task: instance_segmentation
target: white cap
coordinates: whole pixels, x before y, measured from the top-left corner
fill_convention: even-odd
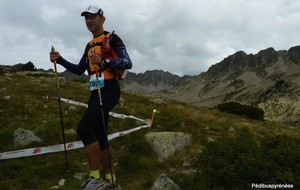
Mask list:
[[[97,13],[102,16],[105,16],[103,14],[103,10],[99,7],[95,5],[89,5],[91,6],[87,7],[85,11],[81,13],[81,16],[85,16],[85,13],[97,14]]]

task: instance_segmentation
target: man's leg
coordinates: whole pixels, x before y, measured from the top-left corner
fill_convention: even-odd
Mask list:
[[[96,179],[99,179],[100,177],[100,172],[99,172],[102,166],[103,170],[103,171],[105,175],[105,178],[109,180],[110,182],[111,183],[116,182],[116,176],[115,176],[112,163],[109,162],[113,161],[111,159],[111,152],[107,152],[109,151],[107,149],[100,151],[100,146],[98,141],[95,142],[87,146],[86,147],[86,151],[89,164],[90,172],[90,176],[92,176]]]
[[[114,172],[112,160],[111,152],[109,148],[108,149],[102,150],[101,153],[102,166],[105,174],[105,178],[112,184],[116,183],[117,179],[116,180],[116,176]]]
[[[86,181],[82,184],[80,188],[81,190],[92,189],[97,189],[101,187],[105,184],[104,178],[101,178],[100,173],[101,166],[102,166],[100,158],[101,156],[101,151],[100,146],[98,141],[93,142],[93,143],[86,145],[85,146],[86,153],[89,166],[89,176]]]
[[[108,153],[107,149],[106,149],[102,151],[101,152],[101,156],[100,156],[102,164],[103,169],[106,174],[109,173],[114,173],[113,171],[113,165],[111,162],[112,166],[111,166],[112,168],[110,168],[110,162],[112,161],[111,158],[111,152]],[[110,170],[112,169],[112,171]]]
[[[85,148],[88,160],[90,172],[90,176],[92,176],[96,179],[99,179],[100,177],[100,171],[102,164],[100,146],[98,141],[95,141],[95,142],[88,145]]]

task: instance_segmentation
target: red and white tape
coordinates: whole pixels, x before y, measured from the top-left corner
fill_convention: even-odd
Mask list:
[[[149,124],[149,120],[147,119],[141,119],[131,115],[127,116],[127,115],[111,112],[109,112],[109,115],[113,117],[122,119],[129,118],[137,120],[143,122],[147,124]],[[72,100],[65,98],[60,98],[61,101],[69,104],[83,107],[87,108],[88,106],[88,104]],[[53,99],[57,97],[45,96],[42,98],[49,99]]]
[[[57,152],[61,152],[65,150],[64,148],[64,144],[60,144],[56,145],[43,147],[39,147],[26,149],[12,151],[0,153],[0,160],[11,159],[15,158],[26,157],[44,154]],[[121,137],[130,133],[137,131],[141,129],[150,128],[150,125],[144,125],[138,127],[108,135],[108,139],[109,141],[116,138]],[[80,148],[84,147],[83,143],[81,141],[78,141],[74,142],[66,143],[66,150],[71,150]]]
[[[56,145],[44,147],[40,147],[25,149],[6,152],[0,153],[0,160],[17,158],[24,157],[39,155],[44,154],[58,152],[65,151],[64,144],[58,144],[60,145]],[[110,112],[110,116],[117,118],[123,119],[125,118],[129,118],[144,122],[147,125],[144,125],[124,131],[108,135],[108,139],[109,141],[113,139],[118,138],[141,129],[147,128],[151,128],[156,110],[154,108],[152,116],[153,117],[149,120],[145,119],[141,119],[131,115],[129,116],[112,112]],[[80,148],[84,147],[83,143],[81,141],[78,141],[74,142],[66,143],[66,150],[71,150]],[[79,106],[86,107],[87,109],[88,105],[87,104],[71,100],[65,98],[61,98],[61,101],[74,105]],[[49,96],[43,97],[47,99],[51,99],[53,98]]]

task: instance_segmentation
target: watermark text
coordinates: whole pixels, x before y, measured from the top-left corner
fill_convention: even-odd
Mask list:
[[[294,185],[292,184],[266,184],[262,183],[258,184],[256,183],[252,183],[251,186],[251,188],[260,189],[293,189],[294,187]]]

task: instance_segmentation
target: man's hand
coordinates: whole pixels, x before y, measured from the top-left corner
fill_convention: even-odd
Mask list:
[[[50,61],[53,62],[53,63],[58,61],[61,60],[62,57],[61,56],[59,52],[55,51],[52,51],[48,54],[50,54]]]
[[[105,59],[102,59],[102,58],[99,54],[95,53],[90,55],[89,56],[89,57],[91,61],[92,64],[97,65],[103,68],[107,66],[106,65]]]

